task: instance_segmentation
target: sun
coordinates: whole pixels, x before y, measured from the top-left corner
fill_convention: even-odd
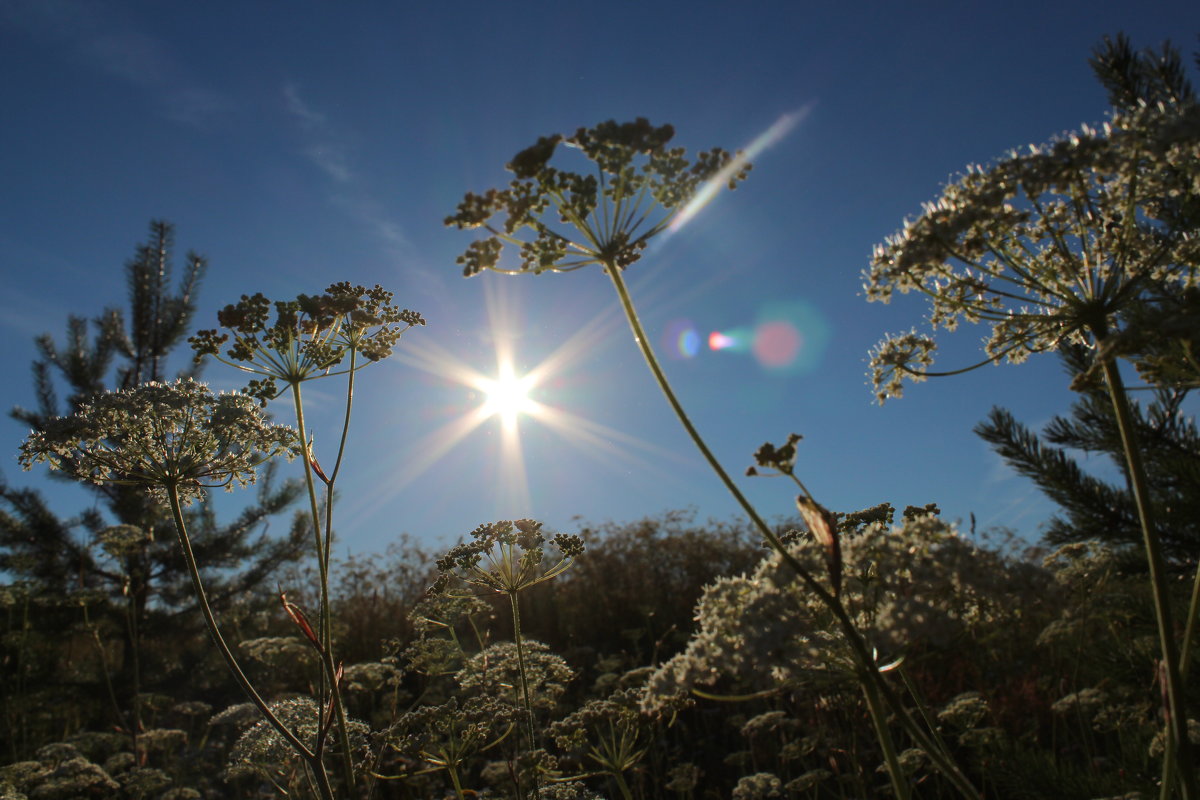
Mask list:
[[[379,471],[380,479],[368,492],[372,499],[358,507],[357,514],[367,515],[395,498],[398,492],[429,470],[449,452],[493,419],[498,467],[492,481],[501,516],[531,515],[533,506],[525,465],[522,423],[528,421],[555,434],[561,442],[618,473],[627,474],[632,467],[652,472],[660,482],[687,485],[673,471],[659,465],[672,461],[679,467],[692,463],[689,458],[544,401],[542,387],[563,385],[565,375],[618,329],[623,321],[610,311],[586,321],[554,351],[527,370],[518,373],[513,331],[520,329],[520,316],[510,308],[508,297],[485,282],[489,340],[494,347],[494,371],[483,372],[443,346],[427,339],[395,353],[391,362],[414,368],[462,388],[464,402],[455,405],[451,417],[398,452],[396,462]]]
[[[488,416],[498,416],[505,427],[514,427],[520,414],[535,414],[539,405],[529,397],[529,392],[535,385],[534,375],[517,376],[511,364],[501,362],[496,379],[479,379],[476,386],[486,395],[483,410]]]

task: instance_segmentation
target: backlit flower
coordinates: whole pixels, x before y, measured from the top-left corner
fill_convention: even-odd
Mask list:
[[[257,466],[278,454],[294,456],[298,438],[291,428],[267,423],[253,398],[243,394],[214,394],[203,384],[187,379],[170,384],[150,382],[131,389],[97,395],[71,416],[51,419],[43,430],[33,432],[21,446],[19,460],[26,470],[39,461],[90,482],[144,485],[160,497],[168,486],[176,488],[183,503],[201,497],[206,487],[224,486],[228,490],[253,483]]]
[[[1109,122],[1009,156],[988,168],[974,167],[876,250],[864,279],[867,300],[888,302],[895,292],[921,291],[930,299],[930,327],[952,330],[962,321],[989,325],[985,362],[1021,362],[1031,354],[1054,350],[1067,341],[1094,345],[1119,332],[1128,311],[1150,295],[1175,292],[1200,285],[1200,239],[1193,223],[1200,187],[1200,107],[1183,103],[1142,108],[1114,116]],[[871,354],[872,379],[880,400],[901,395],[901,378],[926,375],[935,346],[932,337],[914,332],[885,340]]]

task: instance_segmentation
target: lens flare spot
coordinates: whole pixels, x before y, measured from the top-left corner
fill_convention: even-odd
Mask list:
[[[663,339],[664,351],[670,356],[677,359],[690,359],[696,356],[700,348],[700,336],[693,324],[687,320],[676,320],[669,323],[666,328]]]
[[[730,162],[699,189],[668,227],[669,233],[673,234],[683,227],[716,196],[719,190],[725,185],[750,161],[755,158],[765,150],[781,141],[802,121],[806,118],[812,109],[814,103],[809,103],[799,109],[782,115],[746,147],[737,154]]]
[[[803,336],[793,325],[784,321],[773,321],[761,325],[756,329],[753,345],[753,354],[763,366],[776,369],[788,367],[796,360],[803,344]]]
[[[709,348],[714,351],[718,351],[732,347],[734,344],[734,339],[723,333],[718,331],[714,331],[709,334],[708,340]]]
[[[783,374],[807,374],[818,368],[830,340],[830,326],[824,314],[816,307],[804,300],[769,303],[759,312],[755,332],[753,352],[760,365],[772,372]]]
[[[753,340],[753,332],[743,328],[736,328],[725,331],[714,331],[709,334],[708,341],[709,348],[714,351],[727,350],[737,353],[743,353],[749,350]]]

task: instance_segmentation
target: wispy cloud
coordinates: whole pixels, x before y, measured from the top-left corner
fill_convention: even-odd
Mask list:
[[[345,184],[353,181],[354,175],[349,166],[349,159],[340,137],[328,120],[327,116],[317,111],[301,97],[298,87],[288,82],[282,89],[287,110],[297,121],[305,142],[302,151],[309,161],[335,182]]]
[[[346,154],[337,147],[327,143],[313,145],[305,149],[305,153],[311,161],[329,177],[338,183],[347,183],[352,180],[353,174],[349,168]]]
[[[408,258],[413,255],[413,247],[399,224],[389,216],[383,204],[375,198],[353,167],[352,153],[346,142],[349,137],[326,115],[305,98],[296,84],[286,83],[282,90],[285,107],[297,124],[302,142],[300,151],[307,160],[335,184],[330,196],[330,202],[361,225],[379,240],[389,255]]]
[[[283,93],[288,110],[294,115],[308,128],[316,128],[326,125],[326,116],[315,111],[300,97],[298,88],[294,84],[288,83],[283,87]]]

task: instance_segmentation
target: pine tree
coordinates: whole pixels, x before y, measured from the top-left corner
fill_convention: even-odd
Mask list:
[[[72,518],[60,517],[41,492],[0,483],[0,573],[6,573],[39,613],[39,635],[55,631],[70,640],[67,627],[79,625],[82,603],[87,612],[87,627],[101,650],[103,634],[117,638],[116,656],[100,666],[114,721],[135,734],[140,724],[138,694],[167,686],[208,654],[197,614],[191,614],[194,598],[167,508],[136,487],[86,484],[99,502]],[[14,408],[11,415],[38,430],[53,416],[72,413],[93,394],[166,379],[171,351],[185,340],[196,305],[196,292],[207,265],[204,258],[189,251],[181,280],[173,287],[173,225],[164,221],[152,221],[149,239],[124,266],[129,288],[129,313],[111,307],[92,320],[70,315],[64,341],[59,345],[48,335],[37,337],[33,375],[36,409]],[[255,501],[229,523],[219,523],[207,503],[189,521],[197,558],[206,570],[211,602],[218,612],[254,593],[278,568],[298,560],[309,537],[303,516],[296,516],[286,537],[268,536],[269,518],[285,511],[301,492],[299,481],[274,481],[268,468],[260,481]],[[96,696],[98,687],[75,674],[49,677],[42,697],[25,689],[26,700],[36,706],[62,698]],[[3,681],[8,729],[18,736],[19,698],[13,698],[14,682]],[[14,652],[10,646],[0,657],[31,670],[30,652]],[[67,391],[65,403],[59,401],[59,386]],[[36,734],[29,734],[25,745],[35,745]]]
[[[1105,482],[1082,467],[1071,451],[1107,456],[1123,472],[1125,465],[1116,418],[1103,386],[1089,383],[1067,417],[1055,416],[1039,434],[1017,421],[1009,411],[996,406],[974,430],[1014,469],[1033,480],[1042,492],[1063,510],[1050,519],[1044,531],[1045,540],[1053,545],[1096,538],[1117,547],[1137,548],[1143,540],[1133,499],[1127,485]],[[1142,444],[1148,480],[1153,495],[1154,515],[1167,559],[1176,561],[1200,558],[1200,430],[1180,410],[1188,390],[1162,386],[1154,390],[1150,403],[1131,403],[1138,441]],[[1076,377],[1087,370],[1091,358],[1081,348],[1069,348],[1061,356],[1068,373]]]

